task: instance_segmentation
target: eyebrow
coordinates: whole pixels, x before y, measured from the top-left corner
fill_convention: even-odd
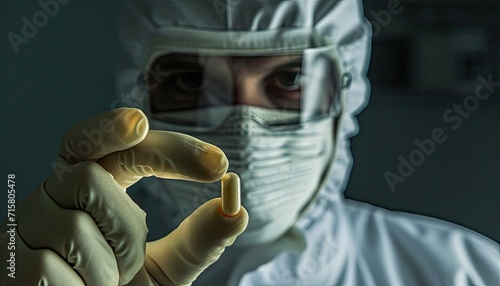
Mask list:
[[[276,57],[264,57],[259,59],[255,62],[247,66],[251,70],[261,72],[269,72],[280,69],[287,69],[302,68],[302,57],[294,57],[287,59],[279,59],[275,61]],[[248,57],[244,59],[252,59]]]
[[[190,62],[182,61],[170,61],[166,62],[158,62],[157,65],[159,65],[160,69],[164,70],[169,69],[182,69],[199,70],[203,69],[203,65],[199,63]]]
[[[292,71],[303,68],[302,67],[302,61],[301,59],[299,60],[295,59],[289,62],[288,62],[265,65],[261,66],[257,65],[252,65],[248,67],[248,70],[250,74],[266,76],[268,76],[277,72],[281,72]]]
[[[302,59],[298,60],[297,60],[281,65],[274,68],[273,69],[279,68],[282,69],[301,68],[302,66]]]

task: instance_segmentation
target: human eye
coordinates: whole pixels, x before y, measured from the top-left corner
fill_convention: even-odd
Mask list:
[[[203,74],[201,71],[191,70],[174,70],[166,73],[167,75],[163,78],[162,78],[160,86],[165,96],[170,97],[177,100],[190,100],[198,97],[203,89]]]
[[[271,77],[271,84],[274,88],[287,92],[291,92],[298,91],[300,88],[300,82],[301,74],[300,72],[290,71],[282,71],[284,72],[279,72],[275,74]]]
[[[300,68],[295,70],[284,70],[278,71],[274,73],[267,77],[266,82],[266,94],[268,98],[273,104],[276,108],[285,109],[296,110],[300,108],[301,79],[302,74]]]
[[[191,95],[200,93],[203,87],[203,75],[201,72],[193,71],[182,72],[174,73],[167,78],[165,82],[165,85],[175,91],[174,95],[180,95],[181,99],[185,95]]]
[[[152,98],[153,110],[162,111],[198,108],[199,100],[203,92],[203,83],[204,79],[203,72],[195,69],[191,70],[181,69],[183,70],[173,70],[165,71],[160,81],[160,83],[156,89],[152,91]]]

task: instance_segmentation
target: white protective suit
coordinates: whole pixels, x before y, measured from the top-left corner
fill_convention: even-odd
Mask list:
[[[193,285],[404,285],[484,285],[493,286],[500,285],[500,262],[499,245],[486,237],[451,223],[423,216],[386,210],[366,204],[345,199],[343,194],[352,165],[349,140],[358,130],[356,116],[368,102],[369,88],[366,72],[370,47],[371,28],[363,13],[361,1],[355,0],[292,0],[288,1],[236,0],[217,0],[141,1],[128,1],[125,7],[120,37],[124,50],[120,58],[117,87],[123,101],[134,107],[141,105],[142,99],[133,92],[138,76],[144,68],[144,62],[152,53],[161,54],[162,50],[184,52],[214,49],[230,53],[255,50],[282,51],[301,48],[302,41],[280,32],[284,28],[300,31],[302,37],[320,37],[325,43],[337,45],[345,70],[352,75],[352,82],[348,91],[343,94],[341,114],[335,140],[335,155],[329,167],[327,179],[323,181],[309,208],[303,212],[290,231],[274,242],[260,245],[240,247],[236,245],[227,249],[220,259],[199,276]],[[179,220],[179,209],[172,202],[158,179],[145,179],[141,190],[128,190],[132,197],[147,212],[150,238],[158,238],[175,228]],[[224,41],[211,41],[214,37],[203,37],[203,31],[219,33]],[[152,45],[153,39],[163,38],[161,45]],[[176,27],[195,32],[177,33]]]

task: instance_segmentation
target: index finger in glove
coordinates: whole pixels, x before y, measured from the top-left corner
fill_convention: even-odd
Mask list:
[[[73,126],[67,130],[63,138],[59,152],[59,156],[71,165],[82,161],[98,159],[113,152],[129,148],[137,144],[143,140],[147,133],[149,126],[147,119],[143,112],[138,109],[128,108],[119,108],[92,117]]]
[[[150,130],[144,140],[135,146],[126,150],[113,153],[97,161],[102,166],[110,173],[122,188],[126,188],[138,181],[143,177],[154,176],[162,178],[190,180],[201,182],[213,182],[218,180],[224,175],[227,170],[229,162],[222,150],[215,146],[197,139],[191,136],[174,132]]]

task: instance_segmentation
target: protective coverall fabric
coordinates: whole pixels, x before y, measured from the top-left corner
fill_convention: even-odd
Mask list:
[[[370,205],[346,200],[343,195],[352,164],[349,141],[358,131],[356,116],[369,100],[369,86],[366,77],[371,31],[368,22],[364,17],[361,0],[323,1],[298,0],[294,1],[129,1],[125,10],[125,17],[121,37],[124,48],[116,89],[126,98],[130,96],[138,75],[154,54],[191,49],[195,52],[216,50],[220,53],[236,54],[252,52],[260,54],[299,50],[326,45],[336,45],[341,55],[344,69],[352,75],[352,82],[348,91],[343,94],[342,109],[335,144],[335,158],[331,161],[329,183],[321,189],[313,206],[300,218],[289,232],[272,244],[242,248],[230,248],[209,268],[199,276],[193,285],[441,285],[500,285],[500,258],[498,244],[474,232],[447,222],[421,216],[387,211]],[[147,192],[130,193],[148,214],[151,238],[162,235],[161,231],[174,228],[169,220],[179,210],[162,194],[166,191],[155,180],[144,180]],[[141,99],[134,102],[140,105]]]

